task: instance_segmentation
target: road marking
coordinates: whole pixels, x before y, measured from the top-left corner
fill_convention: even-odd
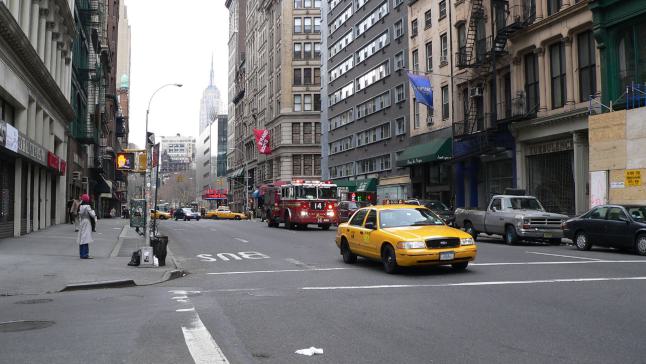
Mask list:
[[[601,278],[578,278],[558,279],[538,280],[516,281],[494,281],[472,282],[454,283],[419,285],[384,285],[362,286],[339,286],[317,287],[302,287],[301,290],[340,290],[363,289],[396,288],[417,288],[440,287],[467,286],[480,286],[503,285],[541,284],[542,283],[559,283],[582,282],[624,281],[629,280],[646,280],[646,277],[642,276],[640,277],[617,277],[613,278],[609,277]]]
[[[239,241],[243,243],[247,243],[250,241],[240,238],[234,238],[234,239]]]
[[[177,308],[176,312],[187,312],[194,311],[195,309],[193,306],[192,308],[178,309]]]
[[[588,260],[597,261],[601,261],[602,259],[591,258],[574,256],[545,253],[539,252],[527,251],[526,253],[542,255],[551,256],[561,257],[566,258],[570,258]]]
[[[209,230],[211,231],[215,231],[214,232],[218,230],[214,228],[210,228]]]
[[[193,359],[196,364],[229,363],[229,362],[201,320],[197,312],[194,312],[191,324],[187,326],[182,326],[182,332],[183,332],[186,344]]]
[[[314,266],[304,263],[296,259],[292,258],[286,258],[285,261],[286,261],[300,267],[311,269],[315,268]]]
[[[239,261],[245,259],[253,260],[262,259],[267,259],[272,258],[265,254],[255,251],[249,251],[245,252],[237,252],[237,254],[231,253],[216,253],[217,259],[211,254],[199,254],[195,256],[204,262],[214,262],[218,261],[218,258],[223,261],[230,261],[230,259]]]
[[[338,267],[340,268],[324,268],[302,269],[298,269],[276,270],[254,271],[246,271],[224,272],[218,272],[206,273],[212,275],[224,275],[247,274],[252,274],[273,273],[296,272],[322,271],[326,271],[345,270],[360,269],[358,268],[344,268]]]
[[[469,264],[472,266],[494,266],[517,265],[550,265],[573,264],[583,264],[606,263],[646,263],[646,260],[592,260],[588,261],[552,261],[530,262],[507,262],[485,263],[475,263]]]

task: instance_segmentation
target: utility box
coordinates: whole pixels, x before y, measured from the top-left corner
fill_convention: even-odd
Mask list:
[[[147,268],[150,267],[154,267],[154,259],[153,248],[151,247],[142,247],[140,250],[140,263],[139,267]]]
[[[146,199],[130,199],[130,227],[141,228],[145,228],[146,218],[146,210],[147,212],[146,203]]]

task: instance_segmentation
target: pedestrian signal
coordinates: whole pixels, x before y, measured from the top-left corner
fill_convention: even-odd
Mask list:
[[[116,169],[119,170],[126,171],[130,171],[134,170],[135,166],[135,157],[134,153],[130,152],[119,152],[118,154],[117,152],[116,165]]]

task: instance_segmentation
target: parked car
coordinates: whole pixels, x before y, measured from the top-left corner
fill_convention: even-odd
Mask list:
[[[236,220],[247,219],[246,215],[242,213],[232,212],[228,206],[220,206],[215,210],[211,210],[206,212],[205,217],[212,219],[232,219]]]
[[[562,226],[565,237],[571,239],[579,250],[590,250],[593,245],[627,249],[633,249],[640,255],[646,255],[646,205],[601,205],[594,208],[581,216],[570,219],[564,222]]]
[[[190,208],[180,208],[176,210],[174,214],[174,218],[176,221],[182,219],[186,221],[194,219],[198,221],[199,221],[201,217],[199,212],[194,211]]]
[[[409,205],[379,205],[359,209],[347,223],[341,223],[338,228],[335,241],[346,264],[354,264],[359,256],[382,262],[386,273],[395,273],[400,266],[450,265],[457,270],[464,270],[476,256],[477,250],[474,239],[466,232],[446,226],[441,218],[425,207],[416,207]]]
[[[429,209],[442,218],[442,219],[447,225],[452,226],[454,225],[455,217],[454,212],[450,209],[445,204],[438,200],[428,200],[413,199],[405,201],[406,204],[410,204],[423,206]]]
[[[455,226],[464,230],[475,238],[481,233],[502,235],[507,244],[512,245],[522,240],[547,241],[555,246],[561,244],[563,233],[561,229],[561,223],[569,218],[565,215],[546,212],[542,205],[535,197],[529,196],[505,195],[494,195],[491,200],[486,210],[464,209],[455,209]]]
[[[340,201],[337,207],[339,215],[339,223],[347,222],[354,213],[360,208],[369,206],[370,204],[369,202],[361,201]]]
[[[158,219],[163,220],[170,219],[171,217],[170,213],[164,211],[160,211],[152,209],[150,211],[151,219]]]

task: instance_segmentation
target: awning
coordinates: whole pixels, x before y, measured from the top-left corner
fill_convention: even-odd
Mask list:
[[[436,138],[427,143],[410,146],[398,157],[396,164],[399,167],[403,167],[438,161],[449,160],[452,158],[452,138]]]
[[[355,192],[356,190],[357,185],[357,181],[353,180],[344,179],[342,180],[334,180],[331,182],[338,186],[339,187],[343,188],[347,188],[349,192]]]
[[[359,180],[355,181],[357,186],[356,191],[357,192],[376,192],[377,188],[377,179],[375,178],[367,178],[369,179]]]
[[[240,169],[236,170],[230,174],[229,178],[237,178],[243,175],[244,173],[244,167],[242,168],[238,168]]]
[[[107,181],[102,175],[99,175],[97,179],[97,183],[94,189],[95,193],[104,194],[109,194],[109,196],[104,198],[112,198],[112,183],[111,181]]]

